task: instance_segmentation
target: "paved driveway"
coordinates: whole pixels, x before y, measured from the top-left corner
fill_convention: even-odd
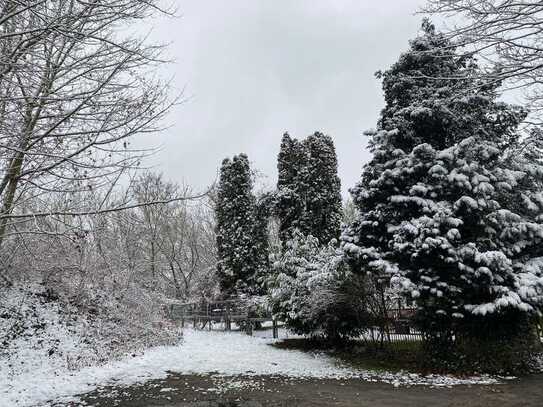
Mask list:
[[[173,406],[182,407],[313,407],[323,406],[360,407],[405,407],[539,407],[543,407],[543,375],[532,376],[498,385],[486,386],[457,386],[450,388],[433,388],[421,386],[397,388],[391,385],[380,383],[371,383],[358,380],[311,379],[305,380],[265,376],[250,377],[246,376],[222,377],[216,375],[194,376],[187,375],[177,376],[173,375],[165,380],[151,381],[141,385],[127,388],[108,387],[84,396],[82,405],[102,407],[118,406],[123,407]],[[65,404],[73,406],[78,404]]]

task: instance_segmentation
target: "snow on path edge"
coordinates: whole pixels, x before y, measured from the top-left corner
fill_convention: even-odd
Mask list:
[[[170,371],[179,374],[198,374],[215,373],[223,375],[278,375],[301,378],[358,378],[362,380],[390,383],[395,386],[414,385],[447,386],[473,384],[496,384],[498,379],[488,376],[481,376],[466,378],[437,375],[423,376],[411,373],[393,373],[354,369],[346,366],[339,366],[334,359],[323,354],[314,354],[293,350],[284,350],[269,346],[274,340],[257,338],[238,333],[207,332],[184,329],[183,340],[179,345],[155,347],[146,351],[140,356],[128,357],[99,366],[86,367],[76,371],[69,371],[63,367],[49,365],[47,358],[43,358],[40,364],[41,368],[24,371],[13,377],[1,377],[0,386],[0,398],[4,407],[14,406],[18,407],[43,405],[52,400],[69,399],[108,384],[127,386],[153,379],[165,379]]]

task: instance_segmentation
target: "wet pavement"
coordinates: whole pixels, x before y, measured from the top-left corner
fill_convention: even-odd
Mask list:
[[[430,387],[426,386],[398,387],[382,383],[375,383],[352,379],[306,379],[266,376],[235,376],[227,377],[216,375],[173,375],[164,380],[156,380],[128,387],[104,387],[81,397],[81,401],[76,403],[56,404],[56,406],[139,407],[289,407],[329,406],[352,407],[412,407],[539,407],[543,406],[543,375],[537,375],[509,381],[502,384],[485,386],[480,385],[447,387]]]

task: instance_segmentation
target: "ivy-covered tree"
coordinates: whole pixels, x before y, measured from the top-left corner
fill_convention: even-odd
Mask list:
[[[292,138],[287,134],[283,135],[278,161],[278,179],[276,201],[276,213],[280,221],[280,238],[284,244],[293,237],[295,229],[305,235],[311,235],[317,238],[321,244],[326,244],[331,240],[339,237],[341,217],[341,201],[340,182],[337,172],[337,158],[332,138],[317,132],[301,142]]]
[[[306,169],[303,173],[307,176],[305,181],[306,191],[306,206],[304,223],[307,227],[307,232],[318,239],[321,244],[325,244],[339,237],[342,212],[341,184],[337,171],[337,157],[332,137],[317,132],[302,141],[307,154]]]
[[[416,301],[418,319],[429,340],[441,344],[457,343],[464,338],[508,338],[521,336],[528,320],[543,310],[543,205],[541,157],[528,156],[529,149],[522,149],[518,128],[526,114],[521,108],[497,101],[499,83],[491,86],[479,82],[480,75],[473,59],[455,55],[454,46],[429,23],[425,21],[422,35],[410,42],[410,48],[390,69],[381,74],[386,103],[376,132],[370,133],[370,147],[375,157],[364,168],[361,180],[351,191],[360,215],[342,235],[342,247],[358,270],[391,277],[391,281],[408,297]]]
[[[258,229],[264,227],[258,216],[256,199],[252,191],[253,184],[251,171],[248,158],[244,153],[229,159],[225,159],[221,167],[216,206],[217,229],[218,273],[222,294],[227,295],[244,293],[254,294],[259,292],[259,286],[258,277],[264,273],[267,266],[267,248],[265,232]]]

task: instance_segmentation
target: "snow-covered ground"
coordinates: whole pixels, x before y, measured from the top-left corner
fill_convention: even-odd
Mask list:
[[[0,397],[2,407],[47,405],[51,400],[69,400],[77,394],[85,393],[105,384],[130,385],[148,380],[165,378],[171,372],[182,374],[204,374],[213,372],[224,375],[281,375],[293,377],[336,378],[358,378],[362,380],[383,381],[396,386],[405,385],[423,385],[446,386],[461,384],[487,384],[496,383],[496,379],[485,376],[461,379],[449,376],[423,376],[406,373],[388,373],[359,370],[337,365],[334,359],[322,354],[312,354],[294,350],[282,350],[268,345],[274,340],[252,337],[239,333],[208,332],[185,329],[182,343],[175,346],[163,346],[150,349],[139,356],[134,356],[100,366],[86,367],[76,371],[71,371],[60,365],[51,363],[45,355],[31,361],[32,355],[26,354],[30,362],[27,369],[23,367],[19,368],[16,375],[6,374],[3,365],[0,375]]]

